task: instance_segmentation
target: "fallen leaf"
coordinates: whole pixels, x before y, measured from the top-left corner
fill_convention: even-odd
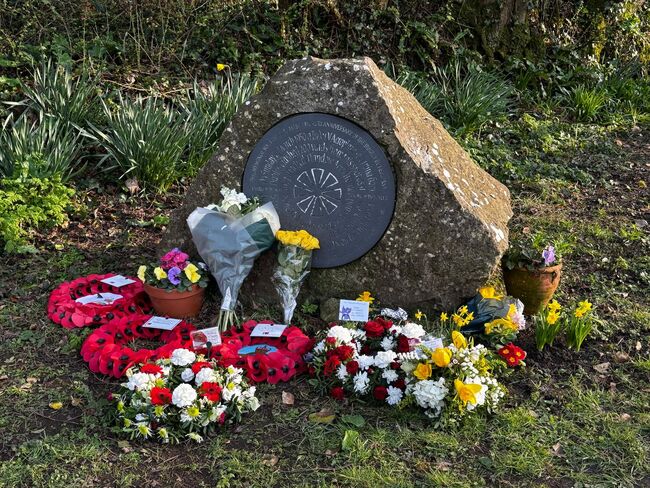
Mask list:
[[[614,355],[614,361],[617,363],[624,363],[629,361],[630,357],[626,352],[622,351],[617,351]]]
[[[609,389],[610,393],[615,393],[617,389],[617,384],[614,382],[610,382],[609,385]]]
[[[72,397],[71,400],[71,405],[75,407],[78,407],[82,405],[82,400],[77,398]]]
[[[436,463],[435,468],[441,471],[448,471],[451,469],[452,465],[452,463],[444,461],[443,461]]]
[[[599,373],[604,374],[606,374],[610,366],[610,362],[605,362],[593,366],[593,369]]]
[[[274,455],[265,455],[261,463],[267,466],[274,466],[278,463],[279,459],[278,456]]]
[[[626,422],[630,420],[631,419],[631,415],[627,413],[622,413],[619,418],[620,418],[621,421]]]
[[[635,345],[635,349],[638,351],[640,351],[642,347],[642,345],[640,341],[637,341]]]
[[[38,379],[33,377],[29,377],[25,380],[29,383],[34,383],[38,382]]]
[[[118,441],[117,445],[124,453],[128,453],[132,451],[132,449],[128,441],[124,440],[120,440],[122,441]]]
[[[332,423],[335,418],[335,414],[331,410],[327,409],[323,409],[319,412],[311,413],[308,417],[310,421],[318,423]]]
[[[137,193],[140,189],[138,181],[136,178],[131,178],[126,180],[125,185],[131,195]]]
[[[290,392],[282,391],[282,403],[286,405],[294,405],[295,399],[294,395]]]
[[[354,426],[358,428],[362,428],[365,424],[365,419],[360,415],[345,415],[341,417],[341,420],[346,423]]]
[[[328,449],[325,451],[325,455],[329,457],[335,456],[336,455],[338,451],[336,450]]]
[[[59,410],[63,407],[63,403],[61,402],[51,402],[49,405],[50,408],[54,410]]]
[[[558,457],[563,455],[563,451],[560,443],[558,442],[552,446],[552,451],[553,455],[558,456]]]

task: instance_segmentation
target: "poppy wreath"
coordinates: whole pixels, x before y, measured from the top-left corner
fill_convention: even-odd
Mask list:
[[[81,327],[102,325],[114,319],[133,314],[145,314],[153,312],[148,296],[144,293],[141,281],[136,279],[134,283],[118,287],[101,282],[101,280],[116,275],[112,273],[99,275],[95,274],[81,277],[69,282],[65,282],[60,285],[51,293],[48,304],[48,316],[52,321],[69,329]],[[76,302],[78,298],[99,293],[112,293],[122,295],[122,298],[116,300],[110,304],[85,303]]]
[[[182,321],[173,329],[168,331],[143,327],[143,324],[149,320],[152,316],[137,314],[115,319],[93,331],[84,342],[81,348],[81,354],[83,358],[89,365],[90,370],[95,373],[100,373],[117,378],[122,377],[129,368],[137,364],[169,357],[175,349],[183,348],[191,349],[191,342],[190,332],[196,330],[192,324]],[[142,349],[134,350],[126,345],[135,339],[162,341],[163,345],[155,349]]]
[[[231,365],[245,370],[249,380],[257,383],[266,381],[271,384],[275,384],[281,381],[287,381],[295,375],[305,372],[307,368],[303,356],[312,348],[313,340],[303,333],[298,327],[290,326],[285,329],[280,337],[275,338],[263,337],[251,337],[251,332],[259,322],[251,320],[239,326],[232,327],[222,334],[222,344],[213,349],[212,354],[222,366],[226,367]],[[243,355],[239,353],[243,347],[261,345],[254,353]],[[270,353],[264,346],[270,346],[276,349]],[[261,324],[271,324],[273,321],[262,321]]]

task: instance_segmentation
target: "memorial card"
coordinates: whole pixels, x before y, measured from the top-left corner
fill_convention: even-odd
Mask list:
[[[222,344],[220,333],[218,327],[213,327],[200,330],[190,332],[190,336],[192,340],[193,346],[194,349],[198,350],[207,348],[209,343],[211,347]]]
[[[340,300],[339,311],[339,320],[344,321],[363,322],[367,322],[369,318],[369,304],[368,302],[352,300]]]
[[[152,316],[148,321],[143,324],[143,327],[150,328],[160,329],[165,330],[173,330],[181,321],[181,319],[169,318],[162,317],[158,316]]]
[[[287,325],[281,324],[258,324],[251,333],[251,337],[273,337],[277,338],[281,336],[284,331],[287,327]]]
[[[135,280],[127,278],[122,275],[117,275],[107,278],[101,280],[102,283],[105,283],[115,287],[119,288],[123,286],[135,283]]]

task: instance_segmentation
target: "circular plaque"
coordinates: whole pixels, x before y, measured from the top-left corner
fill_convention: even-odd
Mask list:
[[[243,175],[243,191],[249,196],[258,196],[262,202],[272,201],[278,213],[283,230],[305,229],[320,240],[320,250],[314,251],[312,265],[316,268],[330,268],[349,263],[364,255],[381,239],[391,221],[395,204],[395,182],[391,167],[383,150],[369,133],[356,124],[338,116],[320,113],[309,113],[291,116],[279,122],[263,135],[250,153]]]

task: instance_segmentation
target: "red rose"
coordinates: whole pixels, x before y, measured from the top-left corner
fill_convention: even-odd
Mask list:
[[[374,398],[380,401],[384,401],[387,397],[388,395],[387,388],[384,386],[378,386],[374,388],[373,393]]]
[[[191,368],[193,373],[196,375],[201,369],[206,368],[212,368],[212,364],[209,362],[204,361],[202,362],[197,362],[193,364],[192,364]]]
[[[349,361],[346,365],[346,370],[348,374],[353,375],[357,373],[359,369],[359,365],[357,361],[353,360],[354,361]]]
[[[397,339],[397,352],[403,353],[411,351],[410,350],[410,346],[409,341],[407,337],[403,335],[399,335]]]
[[[352,346],[346,345],[342,345],[335,349],[337,355],[341,361],[346,361],[349,359],[351,359],[354,354],[354,349]]]
[[[334,345],[336,342],[336,338],[334,337],[326,337],[325,342],[327,343],[325,344]]]
[[[385,319],[381,317],[377,317],[375,320],[375,322],[376,322],[382,326],[385,330],[387,330],[391,328],[393,324],[393,322]]]
[[[326,360],[326,361],[324,365],[324,375],[326,376],[330,376],[334,373],[337,368],[341,363],[341,362],[338,357],[334,356]]]
[[[219,418],[218,422],[221,426],[222,425],[225,423],[226,416],[226,412],[222,412],[222,413]]]
[[[333,387],[330,391],[330,393],[331,397],[337,400],[341,401],[345,398],[345,393],[343,388],[339,386],[335,387]]]
[[[150,374],[162,374],[162,369],[160,366],[153,363],[146,363],[141,366],[140,371],[141,373]]]
[[[218,383],[214,382],[203,382],[200,388],[201,392],[201,396],[204,397],[213,402],[218,402],[221,398],[221,393],[222,389]]]
[[[406,388],[406,384],[404,380],[405,379],[400,378],[393,383],[393,386],[402,390],[405,390]]]
[[[171,403],[172,399],[172,395],[171,391],[167,388],[161,387],[153,387],[150,393],[150,397],[153,405],[165,405]]]
[[[393,361],[392,363],[391,361],[390,367],[392,370],[396,370],[400,369],[401,366],[399,362],[395,361]]]
[[[374,338],[381,337],[383,334],[385,329],[381,324],[376,321],[370,321],[365,324],[364,329],[368,337]]]
[[[365,355],[369,354],[371,351],[371,349],[369,345],[365,344],[361,347],[360,353]]]

